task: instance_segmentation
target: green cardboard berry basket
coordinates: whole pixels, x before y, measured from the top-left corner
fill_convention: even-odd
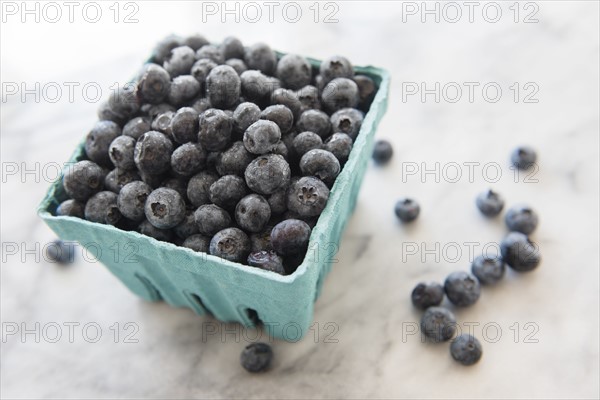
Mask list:
[[[306,334],[312,321],[314,302],[320,293],[324,278],[330,270],[344,228],[354,208],[363,177],[371,157],[376,129],[387,108],[390,76],[384,69],[369,66],[355,68],[356,72],[371,77],[379,88],[366,115],[348,160],[332,188],[328,203],[311,234],[308,253],[301,264],[293,274],[285,276],[232,262],[154,239],[136,232],[120,230],[112,226],[95,223],[74,217],[55,216],[56,207],[67,198],[60,179],[52,184],[38,209],[38,213],[48,226],[63,240],[76,241],[86,248],[135,294],[148,301],[164,301],[175,307],[188,307],[200,315],[211,315],[221,321],[238,322],[247,327],[262,323],[272,337],[294,341]],[[76,162],[86,158],[82,141],[68,162]],[[315,69],[320,65],[320,60],[308,59]]]

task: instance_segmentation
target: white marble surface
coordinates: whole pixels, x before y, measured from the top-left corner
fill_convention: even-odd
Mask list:
[[[64,161],[94,120],[96,104],[85,102],[77,91],[72,105],[65,96],[57,103],[3,98],[1,128],[3,174],[1,201],[2,264],[1,289],[3,335],[1,365],[3,398],[506,398],[599,398],[599,276],[598,149],[599,143],[598,2],[538,1],[537,24],[513,23],[509,3],[502,3],[503,17],[497,24],[486,22],[476,8],[474,24],[464,20],[455,24],[407,15],[403,23],[402,3],[366,2],[339,3],[338,24],[311,23],[307,3],[303,3],[304,19],[294,25],[277,16],[275,22],[221,24],[216,16],[202,24],[200,3],[139,2],[138,24],[86,23],[77,14],[75,23],[21,23],[11,18],[1,25],[2,82],[98,82],[103,89],[132,75],[154,41],[173,30],[183,34],[200,31],[217,41],[232,33],[250,43],[264,39],[276,48],[322,58],[335,53],[346,55],[357,65],[371,64],[387,68],[393,76],[389,109],[377,135],[392,141],[397,154],[388,168],[369,168],[355,212],[345,233],[336,263],[316,304],[315,321],[319,323],[319,340],[310,333],[299,343],[274,342],[276,357],[271,373],[251,377],[240,368],[237,359],[246,339],[220,335],[202,336],[203,327],[217,322],[162,304],[148,304],[134,297],[100,264],[82,261],[65,270],[39,260],[24,251],[52,239],[54,235],[33,212],[47,187],[43,177],[6,175],[5,168],[15,162],[21,168]],[[501,165],[502,178],[492,185],[505,196],[509,204],[528,202],[541,214],[541,225],[533,237],[540,245],[544,261],[537,271],[523,276],[512,273],[497,287],[485,290],[475,307],[456,311],[460,322],[480,322],[474,333],[482,340],[482,324],[495,322],[503,331],[497,343],[483,340],[484,356],[478,365],[466,369],[451,361],[447,345],[422,344],[417,336],[402,336],[420,318],[407,299],[412,288],[420,280],[442,280],[449,271],[469,268],[469,241],[476,251],[499,240],[506,230],[500,221],[485,221],[473,206],[474,195],[490,185],[480,166],[492,162]],[[443,85],[450,82],[496,82],[504,92],[498,103],[487,102],[478,90],[472,103],[465,97],[456,103],[412,96],[403,102],[403,88],[412,82]],[[514,182],[507,158],[511,149],[522,142],[534,146],[540,154],[537,183]],[[397,224],[391,211],[396,198],[407,194],[420,200],[423,214],[413,226]],[[460,163],[463,176],[457,183],[402,173],[413,166],[432,168]],[[538,103],[513,102],[510,85],[536,82]],[[86,342],[80,329],[86,323],[97,323],[104,333],[97,343]],[[34,329],[39,322],[42,338],[5,334],[12,327]],[[136,323],[138,343],[124,343],[124,323]],[[337,343],[324,342],[328,321],[338,326]],[[52,322],[62,326],[63,336],[56,344],[48,342],[54,335]],[[465,162],[479,162],[469,183]],[[532,326],[537,326],[536,344],[524,341]],[[410,256],[401,243],[417,243],[418,253]],[[65,323],[78,323],[71,344]],[[18,242],[20,254],[9,255],[5,246]],[[118,321],[121,335],[115,344],[113,326]],[[514,324],[519,323],[519,338],[515,343]],[[436,248],[438,256],[422,251]],[[108,19],[108,3],[101,3]],[[461,253],[455,261],[456,243]]]

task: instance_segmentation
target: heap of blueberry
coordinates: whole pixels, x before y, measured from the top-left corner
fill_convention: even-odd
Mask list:
[[[201,34],[185,38],[170,36],[156,46],[150,62],[143,66],[133,83],[119,89],[98,109],[99,120],[87,135],[85,146],[86,158],[65,170],[62,183],[69,198],[58,207],[56,214],[77,217],[127,230],[135,230],[145,235],[229,260],[284,274],[294,271],[306,250],[311,231],[327,203],[330,189],[347,160],[377,87],[369,76],[355,74],[352,64],[345,57],[333,56],[315,68],[303,57],[291,54],[279,56],[268,46],[261,43],[246,47],[236,38],[229,37],[219,45],[210,44]]]

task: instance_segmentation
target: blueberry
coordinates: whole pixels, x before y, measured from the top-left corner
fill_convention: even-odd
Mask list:
[[[168,229],[160,229],[152,225],[148,220],[143,220],[138,227],[138,231],[142,234],[153,238],[160,241],[170,242],[173,238],[173,234],[172,230]]]
[[[287,160],[289,156],[289,151],[287,147],[284,142],[280,140],[275,146],[272,151],[273,154],[277,154],[282,156],[283,158]]]
[[[358,104],[359,99],[358,88],[355,82],[347,78],[335,78],[324,87],[322,94],[322,100],[324,107],[332,113],[345,108],[355,108]]]
[[[486,191],[479,194],[476,199],[476,204],[478,208],[482,214],[488,217],[494,217],[498,215],[502,210],[504,206],[504,200],[502,196],[498,193],[490,189]]]
[[[315,149],[319,149],[323,146],[323,142],[320,136],[313,132],[306,131],[298,134],[293,141],[293,146],[295,151],[297,155],[301,157],[309,151]]]
[[[243,139],[244,145],[250,153],[259,155],[270,152],[277,144],[281,138],[281,133],[277,124],[271,121],[265,120],[258,120],[248,127],[244,134]]]
[[[276,75],[282,83],[283,86],[289,89],[297,90],[309,84],[312,78],[312,68],[309,62],[304,57],[292,54],[285,55],[278,61],[276,69]]]
[[[151,129],[159,132],[164,134],[168,137],[172,136],[171,122],[175,114],[173,111],[165,111],[165,112],[158,114],[153,120],[151,124]]]
[[[280,83],[278,79],[271,77],[265,75],[259,71],[255,70],[247,70],[240,75],[241,85],[241,93],[247,101],[251,101],[260,104],[270,101],[270,96],[275,90],[280,88]]]
[[[179,106],[194,99],[200,92],[201,86],[194,76],[190,75],[180,75],[173,79],[169,88],[168,96],[168,100],[172,105]]]
[[[541,257],[538,248],[525,234],[518,232],[511,232],[501,242],[500,247],[502,258],[508,266],[519,272],[527,272],[533,270],[538,267]]]
[[[364,116],[362,112],[358,110],[350,108],[344,108],[337,111],[331,116],[331,124],[333,132],[334,133],[342,132],[347,134],[354,140],[355,140],[360,130]]]
[[[142,107],[142,113],[147,115],[151,119],[151,123],[157,117],[161,114],[169,112],[176,113],[176,108],[171,105],[167,103],[162,103],[158,104],[144,104]]]
[[[136,140],[129,136],[117,136],[111,143],[108,150],[110,159],[114,165],[118,168],[126,169],[130,169],[135,167],[134,157],[134,151]]]
[[[283,105],[279,104],[277,105],[273,105],[266,108],[262,111],[260,115],[260,119],[268,120],[276,123],[280,129],[281,133],[284,134],[290,131],[293,125],[294,118],[293,114],[290,109]]]
[[[230,141],[233,125],[232,119],[222,110],[211,108],[200,115],[200,129],[198,135],[198,140],[207,151],[220,151],[226,148]]]
[[[211,185],[220,177],[215,172],[209,171],[201,171],[190,179],[187,186],[187,197],[192,205],[199,206],[210,202],[209,192]]]
[[[171,157],[173,150],[173,143],[163,134],[156,131],[149,131],[142,135],[138,140],[135,147],[134,156],[135,163],[139,170],[149,174],[159,174],[169,170]]]
[[[186,143],[177,148],[172,154],[171,159],[171,167],[174,172],[183,176],[189,176],[195,174],[205,167],[206,163],[207,154],[200,144],[196,143]]]
[[[424,283],[419,283],[413,290],[411,294],[411,298],[413,305],[417,308],[424,310],[430,307],[440,305],[443,300],[444,296],[444,290],[443,286],[437,283],[431,282]]]
[[[128,170],[116,168],[109,172],[106,176],[104,180],[104,188],[118,194],[123,187],[127,184],[142,179],[136,170]]]
[[[272,348],[266,343],[259,342],[257,343],[253,343],[245,347],[245,348],[241,354],[240,359],[241,364],[244,369],[249,372],[254,373],[266,371],[269,367],[273,356]]]
[[[482,355],[482,348],[480,342],[474,336],[467,334],[462,334],[452,341],[450,348],[451,356],[461,364],[467,366],[472,365],[478,362]]]
[[[74,244],[62,241],[57,239],[45,246],[45,250],[46,256],[49,262],[56,263],[64,265],[73,263],[75,258],[75,248]]]
[[[500,257],[480,255],[473,260],[471,270],[474,276],[476,276],[480,283],[486,285],[492,285],[501,280],[505,272],[505,263]]]
[[[184,239],[188,238],[188,237],[199,233],[199,229],[196,223],[195,218],[195,211],[192,209],[187,209],[186,211],[185,218],[178,225],[173,228],[173,231],[178,238]]]
[[[409,198],[403,198],[398,201],[395,206],[395,214],[402,222],[406,223],[414,221],[418,216],[420,212],[420,207],[418,203],[414,200]]]
[[[309,151],[303,155],[300,161],[300,167],[304,176],[315,176],[323,181],[326,185],[331,186],[334,182],[340,171],[341,167],[337,158],[330,151],[319,149],[315,149]]]
[[[317,134],[322,138],[326,138],[330,134],[331,130],[331,124],[329,116],[325,113],[323,111],[311,109],[303,112],[297,122],[296,126],[299,131],[309,131],[313,132]]]
[[[206,45],[210,44],[210,43],[203,35],[199,34],[194,34],[187,37],[183,40],[183,44],[190,47],[191,48],[195,51]]]
[[[230,36],[226,37],[220,45],[221,51],[225,60],[236,59],[240,59],[244,57],[245,51],[244,47],[242,43],[239,39],[235,37]]]
[[[204,87],[207,78],[210,72],[213,68],[217,67],[218,64],[211,60],[207,58],[203,58],[195,62],[192,67],[190,72],[193,77],[200,83],[201,89]]]
[[[171,50],[170,54],[165,60],[163,64],[164,69],[168,72],[172,79],[181,75],[185,75],[189,74],[192,66],[196,60],[195,55],[196,55],[194,50],[188,46],[180,46]]]
[[[374,98],[376,91],[376,86],[373,80],[369,77],[365,75],[355,75],[353,78],[354,82],[358,85],[359,95],[360,100],[359,107],[364,110],[368,109],[371,103]]]
[[[239,100],[241,89],[241,81],[236,71],[231,67],[227,65],[219,65],[211,70],[206,79],[206,94],[213,106],[219,108],[229,108],[236,104]]]
[[[133,84],[125,84],[127,85],[120,86],[110,94],[108,101],[108,105],[113,112],[121,117],[124,121],[128,120],[137,114],[140,109],[140,99],[138,98],[136,86]]]
[[[537,159],[537,155],[534,149],[528,146],[520,146],[513,151],[511,155],[511,161],[514,166],[519,169],[524,170],[528,169],[534,165]]]
[[[285,276],[285,270],[283,266],[283,258],[279,256],[276,252],[272,251],[260,251],[258,252],[254,252],[249,254],[247,261],[250,266],[256,267],[265,270],[274,272]]]
[[[233,262],[241,263],[246,261],[249,253],[250,253],[250,240],[246,234],[241,230],[237,228],[226,228],[216,233],[211,240],[209,248],[210,254]]]
[[[212,108],[212,106],[207,98],[199,98],[201,99],[197,99],[192,105],[192,107],[198,114],[202,114],[205,111],[211,108]]]
[[[87,201],[84,212],[85,216],[85,219],[90,221],[104,224],[115,225],[121,218],[121,214],[117,206],[117,194],[109,191],[104,191],[97,193]]]
[[[510,208],[505,215],[505,222],[509,230],[524,233],[522,234],[528,235],[535,231],[537,227],[539,219],[537,214],[531,207],[524,205],[518,205]]]
[[[170,121],[170,131],[173,138],[176,142],[182,144],[197,141],[197,136],[199,128],[199,113],[194,108],[188,107],[182,107],[173,116]]]
[[[56,216],[69,216],[81,218],[84,218],[84,209],[85,205],[81,202],[73,199],[68,199],[59,204],[56,210]]]
[[[289,183],[291,172],[290,167],[286,160],[281,155],[273,154],[269,154],[258,157],[251,162],[246,169],[244,175],[247,186],[253,191],[259,194],[268,195],[286,187]]]
[[[169,35],[161,40],[157,44],[153,50],[151,60],[156,63],[162,64],[169,55],[171,50],[182,45],[184,39],[179,36],[175,35]]]
[[[127,122],[124,126],[122,130],[122,135],[131,137],[137,140],[142,134],[151,130],[151,120],[147,117],[135,117]]]
[[[207,237],[201,234],[193,234],[185,239],[182,246],[193,250],[197,252],[207,253],[209,252],[210,238]]]
[[[109,147],[113,140],[121,134],[121,128],[115,123],[111,121],[98,121],[93,128],[87,135],[85,145],[85,152],[89,159],[102,166],[111,166],[112,164],[109,155]]]
[[[187,179],[175,176],[170,176],[172,177],[168,177],[160,183],[159,187],[161,187],[174,190],[179,193],[183,200],[187,202]]]
[[[323,149],[328,151],[332,153],[338,160],[342,164],[346,162],[350,154],[353,145],[353,141],[351,137],[344,133],[335,133],[326,140],[324,144]]]
[[[154,189],[159,187],[162,186],[162,182],[166,179],[168,175],[167,173],[153,174],[147,173],[143,171],[139,171],[139,175],[142,181],[144,182]],[[133,179],[136,180],[138,179]]]
[[[310,217],[319,216],[325,207],[329,196],[329,190],[325,184],[320,180],[314,177],[303,177],[291,184],[288,193],[287,206],[289,210],[295,212],[302,217]]]
[[[387,164],[391,159],[393,155],[393,149],[391,143],[385,140],[380,140],[375,143],[372,156],[372,157],[376,164],[382,165]]]
[[[269,196],[267,200],[271,209],[272,214],[281,214],[287,211],[287,189],[282,189],[275,192]]]
[[[217,172],[221,175],[233,175],[244,176],[244,173],[247,167],[254,158],[252,154],[248,152],[241,141],[237,141],[228,149],[221,153],[219,153],[216,162],[216,166]]]
[[[250,69],[260,70],[263,74],[273,76],[275,72],[277,64],[277,58],[275,52],[267,45],[263,43],[257,43],[245,49],[244,60]]]
[[[199,207],[194,213],[194,217],[200,233],[209,236],[211,236],[224,229],[231,226],[231,218],[228,212],[216,205],[212,204],[206,204]]]
[[[456,331],[457,322],[453,313],[445,308],[434,306],[426,309],[422,316],[420,324],[421,330],[423,334],[434,342],[440,342],[447,341],[453,337]]]
[[[461,307],[466,307],[472,305],[479,299],[481,290],[479,282],[475,276],[463,271],[457,271],[448,275],[444,283],[444,290],[449,300],[455,305]]]
[[[340,56],[333,56],[323,61],[320,66],[320,74],[323,79],[323,84],[327,84],[332,80],[336,78],[352,78],[354,75],[354,70],[352,65],[349,60],[344,57]]]
[[[145,217],[145,203],[147,198],[152,191],[152,187],[141,181],[135,181],[124,185],[117,197],[117,206],[122,215],[127,218],[136,221],[142,221]]]
[[[237,204],[247,193],[247,188],[243,178],[235,175],[225,175],[220,178],[210,186],[209,193],[210,201],[214,204],[226,209],[233,209]]]
[[[250,235],[251,245],[251,252],[254,253],[262,251],[269,251],[273,250],[273,246],[272,246],[270,237],[273,226],[268,226],[262,231],[257,233],[253,233]]]
[[[271,210],[268,202],[264,197],[256,194],[250,194],[241,199],[238,203],[235,209],[235,218],[240,228],[244,229],[246,231],[255,233],[262,231],[271,217]]]
[[[224,60],[223,54],[221,50],[217,45],[207,44],[198,49],[196,53],[196,59],[209,59],[217,64],[223,64]]]
[[[293,113],[294,119],[298,119],[303,111],[303,105],[298,98],[295,92],[287,89],[282,88],[278,88],[272,91],[272,92],[270,101],[271,105],[283,105],[290,109]]]
[[[248,68],[244,62],[243,60],[236,58],[229,58],[225,63],[225,65],[227,65],[233,68],[236,72],[239,75],[248,70]]]
[[[276,225],[271,232],[271,242],[274,249],[280,255],[284,256],[302,253],[306,251],[310,237],[311,229],[307,223],[301,220],[295,219],[287,219]]]
[[[259,120],[261,112],[260,108],[256,104],[249,102],[245,102],[238,105],[234,111],[233,116],[233,120],[234,128],[238,133],[243,133],[253,124]]]
[[[307,85],[296,91],[296,96],[301,104],[301,111],[304,112],[308,110],[315,109],[320,109],[321,105],[319,97],[319,89],[316,87],[311,85]]]
[[[143,102],[153,104],[158,104],[166,100],[170,90],[171,82],[171,78],[169,74],[165,69],[158,65],[151,64],[147,66],[142,77],[137,84],[137,91],[138,95]]]
[[[127,120],[126,116],[119,114],[113,110],[110,106],[108,101],[104,101],[106,102],[101,103],[98,109],[97,114],[99,120],[105,120],[114,122],[120,125],[126,122]]]
[[[105,171],[98,165],[92,161],[84,160],[76,163],[67,167],[63,176],[63,186],[67,194],[72,198],[79,201],[85,201],[90,197],[103,189],[103,184],[105,176]]]
[[[148,195],[145,205],[145,213],[146,217],[151,224],[157,228],[162,229],[169,229],[174,227],[180,223],[185,217],[185,204],[180,194],[176,190],[165,188],[157,188]]]

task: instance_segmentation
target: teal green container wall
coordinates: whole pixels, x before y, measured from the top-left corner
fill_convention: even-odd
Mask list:
[[[370,76],[378,86],[378,91],[366,116],[349,158],[332,189],[328,203],[311,234],[308,253],[303,262],[293,274],[286,276],[235,263],[164,242],[133,232],[72,217],[59,217],[54,215],[57,205],[67,197],[60,181],[55,182],[49,189],[37,212],[48,226],[63,240],[76,241],[85,247],[133,292],[149,302],[162,300],[175,307],[189,307],[199,315],[210,314],[222,321],[237,322],[250,327],[257,321],[252,317],[254,310],[271,335],[281,339],[295,341],[307,332],[312,321],[314,302],[320,293],[324,278],[330,270],[332,249],[337,249],[344,228],[355,206],[361,182],[371,157],[376,129],[387,108],[390,75],[384,70],[373,67],[355,67],[356,72]],[[82,142],[69,161],[75,162],[85,158]],[[310,59],[314,66],[319,66],[319,61]]]

